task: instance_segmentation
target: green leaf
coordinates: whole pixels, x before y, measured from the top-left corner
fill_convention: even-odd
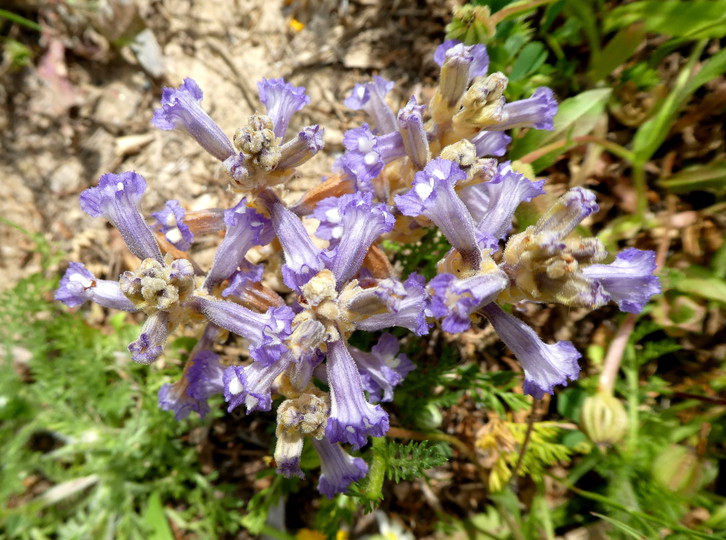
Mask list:
[[[726,35],[726,0],[646,0],[617,7],[607,14],[604,23],[605,32],[609,32],[638,21],[643,21],[646,31],[677,37],[686,37],[690,39],[719,38]]]
[[[664,101],[658,112],[639,127],[633,139],[633,150],[635,163],[642,166],[647,162],[666,139],[678,112],[695,89],[689,81],[692,77],[692,71],[705,45],[705,41],[701,41],[696,46],[688,61],[677,76],[674,86]]]
[[[597,60],[591,65],[590,70],[589,77],[592,82],[597,82],[603,79],[619,66],[627,61],[635,51],[637,47],[641,44],[646,33],[644,24],[641,20],[631,25],[622,29],[610,40]]]
[[[154,491],[148,499],[146,511],[144,513],[144,520],[152,532],[147,538],[151,540],[175,540],[167,519],[165,515],[159,492]]]
[[[677,290],[702,297],[710,300],[714,300],[719,302],[726,303],[726,282],[717,278],[684,278],[676,281],[672,286]]]
[[[689,168],[660,181],[661,186],[675,193],[683,193],[695,190],[710,190],[721,191],[726,189],[726,162],[718,160],[706,165],[701,165]]]
[[[590,133],[596,124],[600,115],[604,112],[606,104],[612,92],[611,88],[605,88],[585,91],[560,103],[558,112],[554,119],[554,131],[531,130],[522,138],[516,142],[510,153],[511,159],[517,159],[545,145],[566,137],[576,137]],[[566,149],[562,148],[553,152],[553,157],[562,154]]]
[[[642,533],[623,522],[614,518],[603,515],[595,512],[591,512],[591,514],[604,520],[611,524],[616,528],[627,534],[629,536],[638,540],[644,538]]]
[[[685,92],[690,95],[697,89],[711,80],[726,73],[726,49],[721,49],[703,64],[700,70],[694,76],[690,78],[685,87]]]
[[[547,57],[547,52],[544,46],[541,42],[530,42],[522,49],[520,54],[514,64],[508,78],[512,81],[520,80],[535,72],[545,61]]]

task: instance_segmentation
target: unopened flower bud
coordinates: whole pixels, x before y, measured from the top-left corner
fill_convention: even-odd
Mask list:
[[[682,445],[674,445],[668,447],[656,457],[652,464],[651,472],[656,481],[670,491],[684,495],[695,492],[702,483],[705,463],[698,457],[693,449]]]
[[[599,445],[612,445],[622,440],[627,431],[628,421],[626,412],[621,402],[611,394],[605,393],[598,393],[587,398],[582,407],[580,423],[583,430],[593,442]]]

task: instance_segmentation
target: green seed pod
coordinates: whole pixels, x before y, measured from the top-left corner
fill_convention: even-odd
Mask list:
[[[442,414],[437,406],[431,403],[428,403],[425,408],[421,409],[415,416],[415,423],[418,428],[426,430],[431,430],[439,428],[442,424],[443,418]]]
[[[598,393],[587,398],[583,405],[581,413],[580,426],[592,441],[599,445],[612,445],[622,440],[627,431],[628,421],[626,412],[620,401],[612,395],[607,393]]]
[[[684,495],[696,491],[700,485],[704,473],[703,463],[692,448],[673,444],[668,447],[657,456],[652,463],[651,471],[656,481],[670,491]]]

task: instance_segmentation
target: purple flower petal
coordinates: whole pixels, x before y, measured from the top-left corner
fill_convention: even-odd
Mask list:
[[[341,219],[340,226],[342,230],[340,243],[336,247],[330,260],[328,266],[335,276],[339,289],[354,276],[359,269],[367,252],[371,245],[379,236],[392,230],[396,220],[387,210],[384,204],[372,204],[372,193],[359,192],[352,195],[341,197],[342,201],[340,208]]]
[[[155,229],[164,235],[166,239],[179,250],[186,251],[190,249],[194,236],[190,229],[183,221],[186,213],[176,200],[169,200],[161,211],[151,214],[156,220]]]
[[[321,473],[318,485],[319,492],[330,498],[339,493],[344,493],[352,483],[364,477],[369,468],[363,459],[351,456],[338,444],[333,443],[325,437],[319,440],[311,439],[312,443],[320,457],[321,463]]]
[[[400,131],[405,149],[408,156],[416,170],[422,170],[431,157],[431,155],[426,131],[424,127],[423,117],[424,105],[418,105],[415,97],[411,97],[407,105],[399,112],[398,119],[400,127]]]
[[[82,263],[71,262],[60,283],[59,287],[55,293],[55,300],[59,301],[70,307],[76,307],[90,300],[104,307],[132,312],[139,310],[121,291],[117,281],[97,279]]]
[[[351,444],[355,448],[359,448],[366,444],[368,436],[381,437],[388,431],[389,426],[388,415],[381,407],[372,405],[366,401],[363,391],[362,381],[355,363],[344,341],[335,341],[328,344],[327,373],[330,386],[331,404],[330,418],[326,427],[326,436],[333,442],[342,442]]]
[[[504,130],[521,127],[532,127],[536,129],[549,130],[554,130],[553,120],[558,110],[558,105],[554,97],[552,90],[546,87],[539,87],[535,91],[531,98],[508,103],[504,105],[503,114],[503,121],[492,126],[488,129],[495,130]]]
[[[234,154],[234,149],[226,135],[201,107],[202,93],[195,81],[187,77],[179,88],[164,88],[162,92],[161,107],[156,110],[152,119],[152,123],[155,127],[165,130],[182,129],[191,135],[206,151],[219,160],[223,161]]]
[[[273,122],[275,136],[279,138],[284,139],[290,119],[294,113],[300,110],[306,105],[310,103],[310,98],[306,95],[304,87],[296,87],[281,78],[279,79],[265,79],[257,84],[259,93],[260,102],[264,104],[267,110],[267,114]]]
[[[161,355],[169,333],[169,314],[164,311],[157,311],[148,317],[142,327],[141,332],[137,340],[131,343],[128,348],[132,355],[132,359],[136,362],[144,364],[150,364],[154,361]]]
[[[401,383],[409,372],[415,369],[415,366],[404,353],[399,355],[400,344],[397,338],[390,334],[383,334],[376,345],[372,349],[369,354],[350,346],[351,354],[359,369],[364,388],[369,394],[372,403],[389,402],[393,400],[393,388]]]
[[[591,265],[583,269],[582,273],[589,279],[599,282],[605,290],[618,305],[621,311],[635,314],[640,313],[645,305],[650,301],[651,297],[661,292],[660,280],[653,274],[656,268],[655,252],[629,248],[618,254],[616,260],[609,264],[599,264]]]
[[[251,248],[258,245],[267,245],[274,237],[274,232],[271,221],[255,210],[247,205],[247,201],[244,197],[235,207],[225,211],[224,217],[227,228],[225,237],[216,252],[213,265],[205,280],[204,287],[210,290],[218,284],[231,276],[244,261],[244,257]]]
[[[218,355],[209,350],[203,349],[196,353],[193,358],[193,363],[185,375],[188,381],[187,394],[192,398],[206,401],[210,396],[224,393],[224,386],[223,377],[224,367],[220,362]]]
[[[420,336],[428,333],[429,326],[426,320],[425,312],[428,306],[429,297],[425,287],[425,279],[414,271],[404,283],[405,296],[401,298],[396,298],[396,309],[387,313],[373,315],[356,322],[356,329],[367,331],[375,331],[397,326],[406,328]]]
[[[475,77],[486,75],[489,65],[489,57],[485,45],[481,44],[477,44],[470,46],[465,46],[459,40],[451,39],[444,42],[438,46],[434,54],[434,60],[439,66],[443,66],[449,50],[454,49],[453,53],[462,50],[471,58],[470,63],[468,82]]]
[[[271,393],[275,379],[279,376],[289,367],[292,358],[290,354],[286,354],[276,362],[270,365],[264,365],[256,361],[246,366],[231,366],[224,369],[223,378],[225,399],[229,404],[227,411],[230,412],[241,404],[245,405],[247,414],[256,410],[267,411],[271,409],[272,400]]]
[[[161,410],[173,411],[175,420],[180,421],[187,417],[193,411],[197,412],[203,419],[210,410],[210,409],[205,399],[196,399],[187,394],[187,382],[183,376],[180,380],[172,384],[165,384],[159,389],[158,396],[158,405]]]
[[[501,340],[512,350],[524,369],[525,377],[523,391],[537,399],[541,399],[545,393],[553,394],[555,385],[567,385],[568,380],[577,380],[580,369],[577,361],[581,356],[570,341],[561,341],[555,344],[544,344],[532,329],[519,319],[502,311],[497,305],[492,303],[482,308]]]
[[[472,266],[477,267],[481,260],[474,221],[466,207],[454,190],[456,182],[466,179],[466,173],[453,162],[448,160],[438,158],[429,162],[423,171],[416,172],[411,190],[402,195],[397,195],[394,199],[397,207],[404,215],[411,216],[423,215],[432,220],[445,236],[450,243],[463,257],[472,259]]]
[[[152,232],[141,215],[139,207],[141,198],[146,188],[146,182],[142,176],[134,172],[126,172],[119,175],[109,173],[102,176],[97,187],[90,187],[80,194],[81,209],[93,217],[105,217],[118,229],[125,241],[130,251],[141,260],[152,258],[162,263],[163,258]]]
[[[495,156],[500,157],[506,155],[507,146],[511,141],[511,137],[501,131],[481,131],[470,140],[476,147],[476,154],[478,157],[489,156]]]
[[[398,130],[398,124],[393,112],[386,102],[385,97],[390,91],[394,87],[394,83],[379,76],[374,76],[373,81],[363,84],[356,84],[350,96],[344,100],[344,104],[351,109],[356,110],[364,110],[374,121],[377,133],[382,134],[390,133]]]
[[[298,136],[288,141],[280,147],[281,155],[280,159],[275,170],[282,170],[294,168],[306,162],[319,152],[324,146],[324,129],[317,125],[304,127],[298,134]]]
[[[435,317],[443,319],[442,324],[443,330],[450,333],[459,333],[468,330],[471,325],[470,316],[483,306],[495,300],[508,284],[508,279],[504,273],[498,270],[491,273],[477,275],[466,279],[457,279],[453,274],[439,274],[429,282],[429,286],[434,292],[431,303],[431,312]]]

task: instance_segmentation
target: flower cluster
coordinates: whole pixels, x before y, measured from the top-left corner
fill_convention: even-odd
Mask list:
[[[182,324],[199,328],[200,337],[178,381],[160,388],[159,405],[181,419],[193,411],[205,416],[208,397],[222,393],[229,409],[277,411],[275,462],[280,474],[303,476],[299,459],[307,437],[321,458],[320,492],[331,498],[367,473],[366,462],[348,453],[387,433],[390,418],[381,404],[393,400],[394,390],[414,367],[392,334],[383,332],[369,352],[348,343],[353,331],[378,332],[400,326],[421,337],[436,324],[449,333],[461,333],[485,317],[523,365],[523,391],[537,398],[578,377],[580,355],[570,342],[544,343],[529,326],[501,306],[527,301],[595,308],[613,300],[623,311],[638,313],[659,289],[653,253],[629,248],[604,265],[609,255],[598,239],[578,236],[575,226],[598,209],[593,192],[577,187],[564,194],[534,225],[508,237],[518,205],[544,193],[543,182],[530,180],[506,161],[498,162],[510,140],[505,131],[514,128],[551,129],[557,105],[549,88],[538,88],[531,98],[508,103],[503,96],[508,80],[501,72],[487,75],[488,59],[485,46],[446,41],[433,57],[441,67],[439,83],[428,106],[412,97],[396,114],[386,99],[394,84],[380,77],[355,87],[344,104],[369,115],[370,121],[344,134],[345,152],[335,161],[333,174],[289,206],[280,198],[295,170],[323,148],[324,129],[314,124],[288,136],[291,117],[310,101],[304,90],[279,79],[258,84],[263,112],[254,113],[231,141],[202,108],[202,90],[189,78],[177,89],[165,89],[152,121],[157,128],[184,130],[221,163],[240,199],[233,208],[188,212],[176,201],[168,201],[149,227],[139,206],[147,183],[138,173],[107,174],[81,195],[81,206],[90,216],[106,218],[116,227],[140,263],[136,270],[123,272],[117,281],[98,279],[79,262],[70,263],[55,298],[73,308],[89,300],[106,307],[147,315],[138,338],[128,348],[134,361],[149,364],[162,355],[169,333]],[[418,274],[398,276],[381,245],[383,239],[415,243],[431,227],[437,227],[452,247],[438,265],[438,274],[428,282]],[[209,270],[200,268],[188,252],[200,235],[224,234]],[[248,342],[249,358],[243,361],[218,357],[214,346],[230,332]],[[248,254],[258,246],[267,246],[268,264],[252,264]],[[275,290],[262,278],[278,273]]]

